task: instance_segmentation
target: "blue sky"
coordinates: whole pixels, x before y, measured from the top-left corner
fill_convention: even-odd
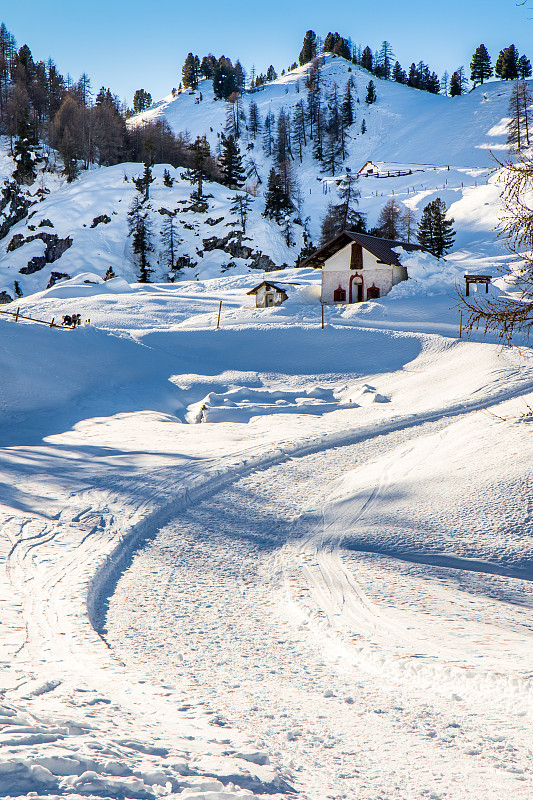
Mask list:
[[[210,52],[240,59],[248,72],[254,63],[258,71],[264,71],[271,62],[279,71],[297,59],[304,33],[310,27],[323,37],[330,29],[375,50],[385,38],[391,43],[396,56],[405,69],[413,61],[423,60],[440,75],[446,69],[450,72],[464,63],[467,70],[474,48],[482,42],[486,44],[494,62],[500,49],[513,43],[533,61],[533,11],[508,0],[449,0],[445,3],[435,3],[430,0],[383,0],[371,3],[309,0],[302,11],[298,4],[274,0],[264,3],[236,0],[226,3],[209,1],[184,3],[177,0],[91,0],[90,4],[61,0],[51,0],[43,6],[41,0],[9,1],[0,11],[0,17],[15,36],[19,46],[27,43],[36,59],[54,58],[60,70],[76,79],[84,71],[89,74],[96,89],[105,84],[131,105],[134,90],[143,87],[157,100],[179,83],[183,61],[189,50],[201,56]]]

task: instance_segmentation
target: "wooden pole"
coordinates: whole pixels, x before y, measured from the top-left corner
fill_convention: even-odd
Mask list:
[[[16,313],[15,318],[15,322],[19,321],[18,320],[19,313],[20,311],[20,307],[18,307]]]
[[[324,306],[322,303],[321,308],[321,328],[324,329]]]
[[[51,322],[50,323],[50,327],[54,327],[54,322],[55,318],[52,318]]]
[[[219,304],[218,315],[216,329],[219,329],[221,313],[222,303],[222,301],[220,301]]]
[[[464,311],[460,310],[460,325],[459,338],[462,338],[462,326],[463,312]]]

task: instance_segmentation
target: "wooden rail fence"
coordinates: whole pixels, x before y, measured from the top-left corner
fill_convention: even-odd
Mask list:
[[[60,324],[55,323],[55,316],[50,322],[42,320],[33,318],[20,314],[20,308],[17,308],[16,312],[0,311],[0,315],[4,315],[12,317],[15,319],[15,322],[22,320],[38,324],[42,324],[48,327],[52,328],[56,328],[64,330],[72,330],[76,326],[71,326]]]

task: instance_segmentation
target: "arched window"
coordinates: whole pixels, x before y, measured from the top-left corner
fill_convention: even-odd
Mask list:
[[[339,286],[335,291],[334,289],[333,298],[334,302],[345,302],[346,300],[346,292],[339,284]]]

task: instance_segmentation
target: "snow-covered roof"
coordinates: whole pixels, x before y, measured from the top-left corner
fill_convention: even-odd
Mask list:
[[[270,282],[266,281],[262,281],[261,283],[249,291],[248,290],[247,295],[255,295],[264,287],[268,289],[272,289],[282,294],[286,294],[285,290],[274,284]]]

